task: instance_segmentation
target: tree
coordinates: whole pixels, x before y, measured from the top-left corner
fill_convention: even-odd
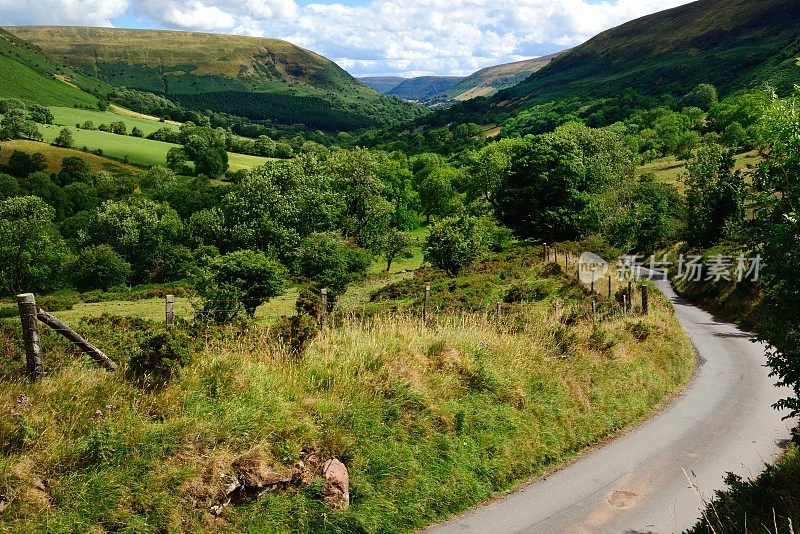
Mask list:
[[[207,271],[198,286],[198,292],[204,300],[203,310],[208,313],[212,313],[219,319],[224,317],[226,323],[231,315],[225,310],[214,310],[213,307],[220,304],[214,297],[218,295],[237,295],[238,302],[249,317],[253,318],[257,307],[284,292],[286,272],[284,268],[277,260],[259,252],[246,250],[233,252],[213,259]]]
[[[178,214],[166,204],[158,203],[148,199],[134,197],[119,201],[106,201],[97,211],[87,230],[89,242],[95,245],[106,244],[110,246],[132,265],[134,281],[140,282],[148,279],[161,245],[175,242],[180,233],[182,225]]]
[[[100,245],[83,249],[67,268],[70,280],[77,290],[84,292],[96,289],[108,290],[113,287],[125,284],[130,277],[132,272],[130,263],[126,261],[108,245]]]
[[[383,244],[380,249],[387,263],[386,272],[390,272],[393,263],[395,259],[404,258],[408,259],[413,257],[411,237],[406,233],[393,228],[387,235]]]
[[[5,200],[5,199],[17,196],[21,196],[22,190],[17,179],[4,173],[0,173],[0,200]]]
[[[90,165],[86,160],[78,156],[69,156],[62,159],[61,169],[57,177],[59,183],[63,186],[76,182],[81,182],[90,183],[92,179],[92,174]]]
[[[216,178],[224,175],[228,168],[228,153],[224,148],[213,146],[209,146],[197,152],[195,159],[195,171],[198,175],[202,174],[211,178]]]
[[[47,108],[39,104],[34,104],[28,109],[29,119],[37,123],[46,124],[52,124],[54,119],[53,113]]]
[[[311,235],[303,240],[298,250],[294,267],[296,273],[307,280],[316,291],[326,287],[329,292],[329,303],[332,308],[339,296],[343,295],[349,284],[363,278],[371,262],[371,257],[367,252],[333,233],[317,233]]]
[[[450,166],[443,166],[434,169],[424,177],[420,181],[417,186],[422,211],[426,216],[427,222],[430,223],[431,216],[442,217],[448,214],[454,197],[453,183],[458,177],[458,171]]]
[[[758,193],[755,198],[755,230],[750,244],[756,254],[761,254],[763,261],[761,282],[766,295],[764,312],[756,325],[756,331],[761,341],[768,343],[768,362],[779,385],[790,388],[793,395],[778,402],[774,407],[789,410],[791,418],[800,415],[800,276],[799,248],[800,224],[800,191],[797,186],[797,178],[800,174],[800,95],[784,100],[773,97],[757,128],[765,146],[766,157],[757,174],[755,182]]]
[[[741,171],[735,170],[734,152],[716,144],[710,144],[701,148],[687,164],[688,172],[686,196],[687,214],[686,241],[692,245],[709,245],[721,237],[725,231],[741,225],[744,217],[745,186]]]
[[[463,215],[462,216],[445,218],[433,224],[424,246],[424,256],[426,260],[436,267],[443,270],[452,277],[456,276],[465,268],[473,264],[486,250],[484,229],[477,218],[471,216]]]
[[[166,155],[166,166],[176,174],[186,175],[190,174],[190,169],[188,165],[188,159],[184,149],[179,147],[174,147],[169,149]]]
[[[16,108],[10,108],[4,115],[0,127],[0,139],[25,139],[42,140],[42,135],[35,123],[28,119],[27,115],[24,109]]]
[[[131,129],[130,135],[134,137],[143,138],[144,134],[141,129],[135,126]]]
[[[52,223],[55,215],[54,209],[38,197],[32,196],[10,198],[0,202],[0,248],[3,252],[0,256],[0,292],[4,294],[14,294],[26,291],[35,292],[56,289],[60,284],[60,272],[69,255],[68,249]]]
[[[47,169],[47,162],[44,154],[38,152],[31,154],[18,150],[14,150],[10,157],[7,165],[9,172],[16,176],[25,177],[37,172],[43,171]]]
[[[116,121],[109,124],[109,131],[114,134],[119,135],[127,135],[127,129],[126,124],[122,121]]]
[[[707,112],[718,100],[718,94],[717,90],[713,85],[707,84],[700,84],[682,98],[683,105],[689,107],[697,107]]]
[[[63,128],[53,142],[53,145],[68,148],[72,147],[74,140],[73,134],[69,128]]]

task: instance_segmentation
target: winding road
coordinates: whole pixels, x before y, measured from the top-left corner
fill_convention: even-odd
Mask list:
[[[678,533],[693,526],[700,517],[700,495],[707,498],[724,486],[723,477],[729,471],[748,478],[757,475],[780,451],[797,421],[780,421],[783,415],[770,406],[788,393],[775,388],[765,366],[764,346],[751,341],[750,335],[677,297],[668,282],[657,279],[656,284],[674,304],[676,315],[697,349],[699,360],[696,376],[688,388],[663,411],[637,428],[606,446],[588,453],[565,468],[500,499],[481,506],[461,516],[429,528],[425,534],[596,533]]]

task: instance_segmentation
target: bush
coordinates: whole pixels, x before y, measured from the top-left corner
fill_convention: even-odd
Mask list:
[[[318,333],[319,327],[315,318],[310,315],[304,314],[288,317],[282,317],[277,324],[274,330],[276,337],[285,343],[290,347],[293,354],[298,356],[303,354],[308,344]]]
[[[69,279],[77,290],[84,292],[96,289],[101,289],[106,291],[112,287],[125,284],[132,274],[131,265],[118,254],[109,245],[99,245],[83,249],[78,256],[68,267]]]
[[[149,332],[139,344],[138,350],[130,360],[129,367],[134,376],[151,384],[156,385],[163,384],[174,376],[181,368],[190,362],[192,351],[192,343],[189,335],[177,328],[170,328],[158,327]]]

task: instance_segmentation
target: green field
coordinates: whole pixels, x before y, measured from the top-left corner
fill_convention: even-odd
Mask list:
[[[72,128],[77,124],[82,124],[87,121],[92,121],[97,128],[100,124],[108,124],[121,121],[126,124],[127,130],[129,133],[134,127],[138,127],[142,131],[145,136],[165,127],[175,130],[179,127],[173,124],[159,121],[155,119],[145,119],[127,115],[123,115],[109,111],[105,112],[67,107],[51,107],[54,117],[54,123]]]
[[[74,146],[78,148],[86,147],[90,150],[102,149],[103,154],[114,158],[123,159],[127,156],[131,163],[147,167],[155,165],[163,165],[166,160],[166,155],[170,148],[178,147],[179,145],[129,136],[123,136],[96,130],[75,130],[74,125],[70,128],[73,132]],[[248,169],[253,168],[266,162],[268,158],[239,154],[229,153],[229,162],[230,170]],[[63,127],[56,125],[39,125],[45,141],[53,142]]]
[[[686,162],[678,159],[672,156],[661,158],[640,166],[640,174],[650,173],[654,173],[659,181],[675,186],[681,192],[685,191]],[[762,160],[757,151],[749,151],[749,152],[738,154],[735,158],[736,162],[735,169],[741,171],[746,175],[751,168]]]

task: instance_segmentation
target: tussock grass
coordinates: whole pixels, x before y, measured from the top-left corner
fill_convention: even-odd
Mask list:
[[[511,306],[502,318],[480,312],[442,313],[425,326],[416,314],[383,312],[361,317],[338,317],[336,327],[315,339],[302,357],[293,356],[266,325],[216,332],[193,331],[196,348],[191,362],[166,384],[144,387],[123,372],[111,374],[96,370],[69,348],[46,335],[48,375],[41,383],[28,384],[9,368],[0,387],[0,492],[11,503],[0,515],[0,529],[10,532],[84,532],[108,530],[131,532],[408,532],[541,474],[648,415],[687,382],[693,367],[693,351],[665,300],[654,295],[651,315],[596,322],[580,314],[566,321],[568,306],[553,299]],[[220,501],[227,476],[292,469],[304,472],[302,480],[261,498],[232,503],[215,519],[208,508]],[[344,513],[326,510],[320,500],[319,463],[332,455],[344,460],[350,471],[352,507]],[[137,349],[137,329],[118,320],[111,336],[100,323],[80,325],[84,332],[125,365]],[[20,351],[10,322],[2,339],[4,356],[19,368]]]

